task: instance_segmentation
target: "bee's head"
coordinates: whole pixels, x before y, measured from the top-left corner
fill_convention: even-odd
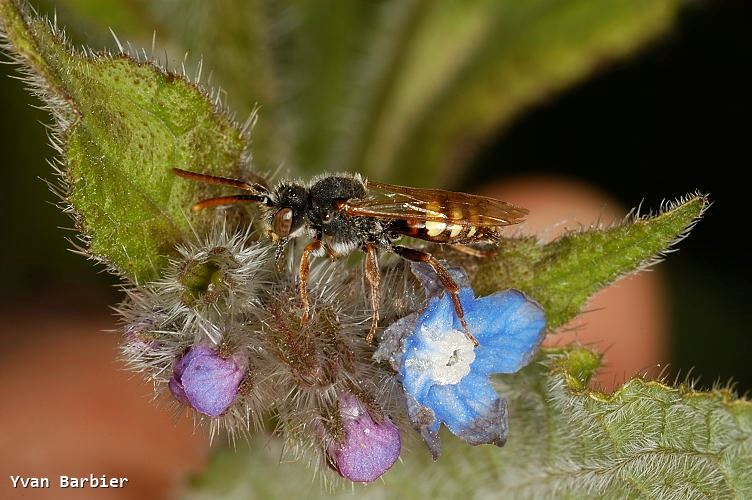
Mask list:
[[[282,184],[276,188],[272,197],[274,201],[269,211],[268,219],[269,235],[273,241],[278,241],[297,236],[299,231],[305,226],[307,208],[308,208],[308,189],[303,185],[295,183],[290,184]]]

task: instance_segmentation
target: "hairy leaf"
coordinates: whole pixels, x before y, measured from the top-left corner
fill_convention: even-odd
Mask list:
[[[622,276],[644,268],[654,262],[687,234],[708,206],[708,199],[701,195],[693,195],[669,205],[659,215],[629,218],[621,224],[605,229],[594,229],[569,233],[546,245],[539,245],[534,238],[520,238],[503,242],[497,255],[479,266],[473,280],[474,290],[481,296],[501,289],[515,288],[523,291],[541,304],[546,312],[549,329],[561,326],[578,314],[590,296],[603,287]]]
[[[160,40],[164,37],[168,47],[177,47],[173,53],[182,59],[184,51],[188,53],[187,66],[201,66],[203,79],[222,89],[233,112],[245,117],[256,107],[260,108],[264,126],[255,129],[253,140],[254,157],[263,165],[274,167],[288,158],[290,145],[284,130],[290,117],[283,114],[279,105],[281,78],[280,71],[281,57],[276,49],[276,41],[285,30],[279,26],[285,22],[286,8],[269,3],[264,0],[230,0],[218,1],[192,0],[134,0],[154,21]]]
[[[696,392],[689,386],[670,387],[658,382],[633,379],[611,395],[588,389],[588,380],[599,364],[598,356],[584,349],[546,351],[539,361],[517,374],[499,378],[498,390],[510,398],[510,440],[507,447],[499,452],[487,448],[483,450],[486,457],[494,457],[497,468],[478,478],[480,484],[492,479],[512,497],[566,497],[647,498],[747,497],[752,486],[749,473],[752,466],[752,406],[747,400],[735,400],[729,391]],[[473,456],[471,466],[482,467],[483,456]]]
[[[57,27],[36,16],[20,0],[0,0],[0,21],[9,53],[24,67],[27,82],[45,103],[55,119],[53,140],[61,153],[62,195],[75,211],[77,225],[84,233],[90,254],[127,276],[141,282],[156,278],[177,242],[184,241],[192,230],[187,214],[189,206],[207,192],[205,187],[174,177],[169,170],[174,167],[238,175],[246,162],[247,135],[227,115],[220,105],[187,79],[165,71],[146,61],[139,61],[123,54],[115,55],[73,51]]]

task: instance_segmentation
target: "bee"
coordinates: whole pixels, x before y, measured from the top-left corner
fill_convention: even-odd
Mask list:
[[[302,305],[302,323],[307,323],[310,313],[307,286],[311,258],[327,255],[333,260],[359,250],[365,253],[364,271],[371,291],[372,321],[366,341],[372,343],[378,326],[380,297],[379,250],[391,252],[405,259],[429,264],[451,297],[455,311],[469,340],[477,347],[477,342],[469,331],[459,297],[459,286],[436,258],[427,252],[396,244],[397,239],[406,236],[440,244],[449,244],[469,253],[478,254],[476,250],[465,245],[499,242],[501,227],[521,222],[529,210],[488,197],[436,189],[420,189],[365,180],[358,174],[324,174],[307,183],[298,181],[283,180],[271,189],[261,177],[248,181],[214,176],[173,168],[173,173],[184,178],[205,183],[235,187],[249,193],[205,199],[193,205],[192,210],[197,211],[213,206],[243,203],[260,203],[268,237],[277,244],[275,259],[279,262],[289,241],[304,235],[311,240],[304,248],[299,265],[299,294]]]

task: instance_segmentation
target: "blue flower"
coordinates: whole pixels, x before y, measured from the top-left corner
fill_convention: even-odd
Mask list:
[[[403,331],[406,325],[414,325],[411,330],[402,340],[401,354],[392,358],[396,365],[407,397],[408,413],[412,423],[420,432],[437,458],[439,451],[437,434],[442,422],[453,433],[473,445],[491,443],[500,446],[506,442],[507,432],[506,401],[495,392],[489,379],[492,374],[516,372],[530,361],[544,336],[545,317],[541,308],[517,290],[505,290],[476,300],[471,288],[467,287],[460,290],[460,298],[469,330],[479,343],[476,349],[465,334],[456,314],[449,293],[430,298],[426,310],[419,316],[398,321],[395,326]]]
[[[239,355],[227,358],[220,357],[214,350],[201,345],[193,346],[175,365],[172,377],[169,382],[168,387],[176,399],[183,403],[208,416],[215,417],[221,415],[235,400],[241,383],[246,373],[244,360]]]

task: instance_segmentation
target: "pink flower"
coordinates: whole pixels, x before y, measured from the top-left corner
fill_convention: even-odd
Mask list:
[[[222,358],[214,350],[200,345],[192,347],[175,365],[173,375],[168,384],[170,390],[177,400],[208,416],[215,417],[221,415],[233,402],[237,395],[240,384],[245,376],[245,363],[240,362],[237,356]]]
[[[399,456],[401,447],[401,442],[398,428],[386,417],[380,422],[375,421],[364,404],[355,396],[347,391],[340,395],[339,402],[339,412],[344,431],[344,438],[341,443],[334,442],[327,451],[335,470],[343,477],[355,482],[369,483],[378,478],[391,468]]]

